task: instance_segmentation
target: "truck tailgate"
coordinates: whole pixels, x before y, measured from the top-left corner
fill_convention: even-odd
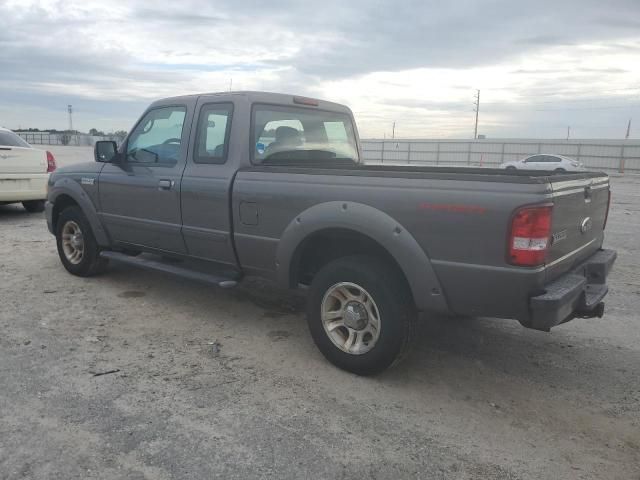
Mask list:
[[[609,178],[604,174],[596,175],[589,173],[570,175],[559,175],[551,177],[552,199],[554,205],[552,219],[552,237],[547,262],[547,280],[552,280],[572,268],[585,258],[600,249],[602,245],[605,219],[607,214],[609,199]]]

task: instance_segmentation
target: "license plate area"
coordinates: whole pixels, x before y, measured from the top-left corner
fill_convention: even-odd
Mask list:
[[[0,191],[7,192],[15,192],[27,190],[30,190],[30,185],[31,181],[28,179],[0,179]]]

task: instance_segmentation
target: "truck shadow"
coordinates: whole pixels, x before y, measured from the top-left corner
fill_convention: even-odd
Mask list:
[[[455,397],[459,399],[485,397],[502,401],[517,398],[516,403],[526,403],[528,396],[544,393],[546,401],[571,401],[578,397],[598,405],[609,405],[611,415],[616,415],[626,408],[634,408],[634,385],[640,384],[640,352],[586,335],[580,322],[596,322],[600,320],[577,320],[546,333],[526,329],[514,320],[433,317],[422,318],[417,329],[415,347],[406,361],[373,378],[353,381],[380,383],[404,390]],[[291,365],[306,364],[328,379],[336,375],[346,375],[328,364],[312,343],[304,318],[305,296],[280,290],[267,282],[251,279],[244,281],[234,290],[213,289],[194,283],[179,283],[173,278],[121,267],[113,266],[107,276],[119,289],[134,290],[141,287],[148,292],[147,300],[162,299],[169,307],[174,302],[176,310],[186,303],[201,311],[218,311],[237,312],[232,315],[237,327],[225,324],[234,331],[248,332],[279,343],[275,349],[290,358]],[[294,368],[289,374],[296,375]]]
[[[479,392],[489,391],[494,395],[507,397],[533,395],[546,392],[549,400],[580,398],[584,401],[592,400],[609,405],[612,416],[628,407],[638,409],[635,386],[640,384],[640,351],[623,347],[582,334],[576,336],[576,329],[582,328],[578,319],[548,333],[529,330],[510,320],[433,317],[421,321],[415,348],[406,362],[396,370],[408,385],[425,381],[440,383],[453,388],[461,398],[477,396]],[[382,375],[390,380],[394,375],[392,370]]]

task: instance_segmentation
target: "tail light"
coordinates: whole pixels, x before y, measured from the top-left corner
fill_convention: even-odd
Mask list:
[[[521,266],[538,266],[545,263],[547,252],[550,245],[552,212],[553,207],[549,205],[544,206],[528,207],[524,207],[516,211],[512,219],[508,247],[508,259],[510,264]]]
[[[604,220],[603,227],[603,231],[606,227],[610,208],[611,200],[611,190],[608,190],[608,195],[607,206]]]
[[[47,165],[47,173],[49,173],[53,172],[57,168],[55,159],[53,155],[50,151],[46,151]]]

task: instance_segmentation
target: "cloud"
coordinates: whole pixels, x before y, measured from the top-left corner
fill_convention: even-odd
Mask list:
[[[232,78],[234,89],[259,89],[325,97],[353,105],[365,136],[385,134],[395,119],[406,136],[467,136],[475,88],[482,89],[481,117],[489,135],[556,134],[558,124],[573,123],[586,136],[602,136],[626,116],[640,115],[633,88],[640,88],[640,3],[636,0],[581,0],[522,2],[507,0],[441,2],[436,0],[375,1],[367,0],[325,0],[322,4],[287,0],[274,0],[264,5],[251,0],[184,0],[180,2],[43,0],[6,0],[0,7],[3,28],[0,33],[0,95],[2,123],[60,127],[65,125],[64,108],[68,102],[78,106],[78,128],[128,128],[145,104],[154,98],[203,91],[228,90]],[[575,112],[576,105],[594,106],[592,115],[612,123],[609,129]],[[553,114],[541,112],[545,102],[555,102]],[[48,110],[52,115],[35,114],[29,122],[28,112]],[[44,119],[60,119],[57,125],[44,125]],[[616,108],[625,101],[629,108]]]

